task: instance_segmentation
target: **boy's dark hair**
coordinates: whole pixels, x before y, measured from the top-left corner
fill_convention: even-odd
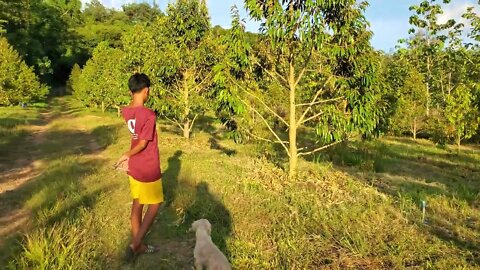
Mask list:
[[[150,80],[148,76],[142,73],[136,73],[130,77],[128,81],[128,86],[130,90],[132,93],[136,93],[147,87],[150,87]]]

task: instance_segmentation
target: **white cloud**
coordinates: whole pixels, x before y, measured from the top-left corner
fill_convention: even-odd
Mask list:
[[[439,15],[438,20],[439,23],[446,23],[448,20],[453,19],[458,23],[459,22],[464,23],[466,26],[468,22],[467,22],[462,16],[466,11],[468,7],[475,7],[475,10],[477,13],[480,12],[478,5],[471,1],[467,1],[463,0],[465,1],[452,1],[452,3],[444,6],[443,9],[443,14]]]

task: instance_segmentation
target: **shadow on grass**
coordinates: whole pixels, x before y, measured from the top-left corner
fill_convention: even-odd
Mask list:
[[[118,133],[122,124],[112,125],[104,125],[96,127],[92,132],[74,129],[68,130],[50,130],[42,128],[47,126],[50,122],[60,116],[67,117],[65,121],[69,121],[68,117],[83,110],[83,108],[73,107],[71,100],[56,99],[52,99],[48,107],[39,110],[23,109],[19,109],[18,113],[8,113],[4,116],[0,116],[0,159],[0,174],[28,166],[36,160],[44,160],[49,161],[64,156],[78,154],[95,154],[103,150],[118,140]],[[16,129],[20,125],[33,125],[40,126],[40,131],[36,131],[31,129]]]
[[[202,132],[210,134],[215,132],[217,129],[214,124],[215,124],[215,119],[211,117],[205,116],[199,116],[195,122],[190,135],[191,137],[195,137],[196,134]],[[166,120],[159,116],[158,121],[160,127],[160,131],[174,135],[183,136],[183,131],[178,125]]]
[[[64,162],[58,162],[46,172],[11,191],[0,194],[0,200],[4,203],[27,203],[29,209],[34,213],[42,213],[44,210],[52,208],[56,204],[61,205],[60,211],[54,215],[49,215],[49,221],[56,221],[55,217],[60,216],[65,217],[65,215],[57,215],[64,211],[70,214],[75,215],[73,210],[79,208],[75,206],[92,206],[91,198],[96,198],[98,194],[96,190],[89,193],[81,192],[85,189],[81,181],[84,176],[95,173],[98,169],[105,165],[105,161],[97,159],[79,162],[73,159],[67,161],[69,164],[61,164]]]
[[[27,109],[23,110],[17,109],[20,111],[15,111],[5,116],[0,116],[0,173],[6,168],[10,170],[16,159],[20,157],[19,153],[32,150],[26,145],[28,138],[32,136],[32,131],[24,128],[18,128],[19,126],[28,125],[46,126],[48,122],[40,118],[38,111],[30,110]]]
[[[13,129],[20,125],[40,125],[43,123],[41,119],[36,118],[32,117],[19,117],[15,118],[11,117],[8,117],[4,118],[0,118],[0,129],[9,130]]]
[[[36,227],[42,227],[49,226],[60,221],[74,221],[78,219],[82,211],[87,210],[94,205],[101,194],[111,189],[111,186],[100,186],[96,188],[86,187],[82,182],[83,177],[86,175],[94,174],[98,169],[105,165],[105,161],[97,159],[85,161],[79,161],[74,158],[59,160],[50,166],[46,172],[17,187],[11,191],[0,194],[0,199],[1,221],[6,224],[0,224],[1,228],[6,228],[10,225],[7,217],[13,214],[16,210],[23,205],[35,218],[30,224]],[[5,237],[6,243],[0,247],[0,252],[4,263],[10,257],[21,251],[18,241],[21,240],[18,234],[13,233]]]
[[[447,243],[451,243],[470,254],[468,260],[476,264],[480,264],[480,241],[476,236],[480,227],[478,197],[480,193],[480,168],[473,152],[469,154],[462,152],[458,153],[437,148],[427,142],[411,142],[407,139],[397,139],[390,138],[380,141],[352,142],[339,145],[327,151],[319,160],[330,160],[337,169],[344,171],[349,174],[355,179],[360,180],[395,198],[410,198],[417,206],[423,200],[427,200],[428,208],[428,198],[437,198],[444,201],[452,208],[427,212],[428,224],[421,226],[427,231]],[[449,213],[449,211],[465,211],[474,215],[470,225],[462,218],[453,218],[463,216],[457,213]],[[465,209],[456,209],[456,202],[465,202]],[[475,153],[479,158],[480,153]]]
[[[211,223],[212,227],[211,235],[212,240],[229,259],[231,255],[227,247],[227,239],[231,236],[232,230],[232,219],[230,213],[221,201],[210,191],[208,183],[202,181],[196,185],[192,183],[191,179],[181,179],[178,189],[179,193],[177,197],[181,202],[174,202],[175,208],[168,207],[163,210],[159,222],[154,230],[161,246],[166,249],[161,260],[169,261],[172,266],[160,269],[190,269],[193,265],[193,251],[195,243],[195,235],[189,231],[193,222],[199,219],[205,218]],[[179,212],[177,207],[181,207],[183,211]],[[155,265],[149,263],[147,265]]]
[[[217,197],[210,192],[208,183],[204,182],[201,182],[195,186],[195,198],[185,211],[185,225],[188,229],[194,221],[203,218],[208,220],[212,225],[212,230],[211,234],[212,240],[225,254],[228,257],[230,257],[229,249],[228,251],[226,241],[232,232],[232,219],[229,211]]]
[[[10,171],[14,171],[23,167],[28,166],[36,160],[42,160],[48,162],[56,159],[73,155],[86,155],[97,154],[103,151],[118,140],[118,135],[121,125],[118,124],[114,125],[105,125],[97,127],[91,132],[76,130],[60,130],[46,131],[40,136],[35,137],[30,133],[24,130],[25,134],[10,140],[5,144],[0,145],[0,150],[3,150],[0,160],[4,166],[0,167],[0,174]],[[0,183],[3,179],[0,175]]]
[[[199,116],[193,128],[193,132],[201,132],[210,133],[208,134],[214,133],[217,129],[215,126],[215,122],[216,122],[215,118],[208,116]]]
[[[59,131],[55,131],[47,132],[45,140],[39,147],[39,154],[33,156],[39,159],[49,161],[62,157],[73,155],[84,155],[97,154],[104,150],[116,140],[107,135],[106,137],[100,138],[94,135],[95,131],[93,133],[71,130],[63,130]],[[106,127],[100,127],[95,130],[101,129],[110,130],[115,129],[115,126],[108,126]]]
[[[442,194],[462,199],[470,203],[474,202],[480,192],[480,170],[477,165],[478,161],[471,157],[462,158],[462,154],[454,154],[441,150],[441,152],[429,151],[426,147],[432,148],[434,146],[412,147],[403,144],[393,144],[379,141],[373,142],[362,142],[346,143],[330,149],[321,159],[330,161],[337,167],[361,179],[359,174],[366,173],[379,173],[390,177],[384,177],[387,182],[377,187],[382,191],[391,195],[395,195],[399,192],[406,193],[419,200],[423,199],[416,194],[421,196],[429,194]],[[398,177],[404,180],[398,182]],[[441,185],[430,185],[436,183]]]
[[[168,166],[163,175],[163,183],[166,202],[165,206],[159,214],[146,241],[150,241],[155,243],[162,247],[160,253],[154,257],[141,257],[135,264],[134,269],[191,269],[193,265],[193,253],[194,243],[193,234],[188,232],[193,222],[198,219],[205,218],[209,220],[212,225],[212,232],[211,234],[213,242],[224,252],[227,257],[231,257],[226,243],[232,232],[232,218],[228,210],[217,196],[211,192],[208,183],[203,181],[197,184],[194,180],[195,176],[183,176],[186,170],[182,164],[181,158],[184,152],[180,151],[176,151],[172,156],[168,158]]]
[[[11,229],[7,228],[15,221],[10,221],[10,216],[22,209],[27,209],[33,218],[30,224],[39,227],[47,227],[57,222],[71,221],[76,222],[80,217],[82,211],[86,211],[95,204],[98,198],[113,187],[98,182],[98,186],[86,186],[83,180],[86,176],[95,174],[99,169],[106,166],[105,161],[99,156],[90,156],[99,153],[118,140],[118,131],[122,125],[105,125],[97,127],[90,132],[74,126],[70,129],[63,130],[47,129],[41,130],[41,133],[33,134],[26,130],[22,140],[14,139],[1,144],[2,154],[8,153],[7,159],[11,162],[0,169],[0,184],[5,183],[9,190],[0,194],[0,227],[10,235],[0,235],[3,244],[0,248],[0,265],[5,265],[7,259],[21,252],[17,227]],[[74,111],[64,101],[54,100],[54,104],[46,118],[42,120],[41,125],[47,125],[50,120],[54,120],[52,115],[59,115],[62,111],[69,115]],[[15,120],[6,120],[4,125],[15,128]],[[24,232],[28,233],[31,226],[27,228],[19,228]],[[23,120],[19,117],[18,123],[22,124]],[[67,117],[64,121],[69,121]]]
[[[115,125],[104,125],[96,127],[91,133],[96,139],[97,144],[101,151],[105,150],[107,147],[117,142],[119,137],[119,133],[121,129],[124,126],[121,124],[117,124]]]
[[[17,154],[25,148],[24,143],[26,139],[31,133],[25,130],[15,130],[17,131],[0,132],[0,173],[6,169],[11,169],[12,165],[14,165],[14,160]],[[17,145],[17,148],[12,146]]]
[[[168,158],[168,166],[166,170],[162,174],[162,181],[165,198],[165,206],[170,206],[175,199],[177,193],[178,185],[178,179],[181,168],[181,157],[183,153],[182,151],[176,151],[174,155]]]
[[[215,135],[209,139],[210,147],[210,149],[218,150],[220,151],[224,154],[228,156],[233,156],[237,154],[237,152],[235,149],[231,149],[223,146],[218,142],[219,138]]]

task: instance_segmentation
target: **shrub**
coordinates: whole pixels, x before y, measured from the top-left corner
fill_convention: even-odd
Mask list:
[[[18,53],[11,47],[6,38],[0,38],[0,105],[11,105],[19,103],[19,102],[26,103],[44,100],[48,93],[48,87],[40,83],[32,68],[27,66]]]

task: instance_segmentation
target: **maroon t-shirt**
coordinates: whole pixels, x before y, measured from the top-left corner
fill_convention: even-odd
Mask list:
[[[128,167],[129,168],[128,175],[141,182],[152,182],[160,179],[161,175],[156,125],[156,117],[154,112],[148,108],[141,106],[143,107],[124,107],[122,110],[122,115],[126,122],[131,135],[131,149],[135,147],[139,142],[139,140],[147,140],[148,144],[144,150],[130,157]]]

